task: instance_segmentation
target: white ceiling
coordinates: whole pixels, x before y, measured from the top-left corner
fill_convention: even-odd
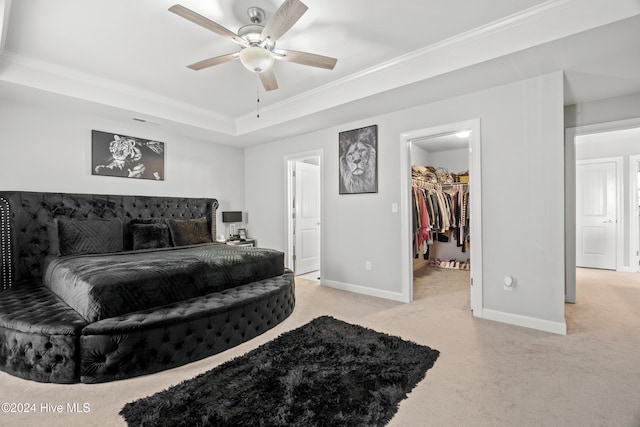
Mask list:
[[[558,70],[566,71],[566,104],[640,92],[640,0],[494,0],[479,2],[464,0],[403,0],[391,2],[360,0],[303,0],[310,10],[278,41],[278,47],[335,57],[339,61],[332,71],[277,61],[274,68],[280,89],[265,93],[260,86],[261,118],[256,117],[257,78],[236,61],[196,72],[185,66],[208,57],[239,51],[238,45],[166,10],[176,1],[234,31],[248,22],[245,10],[252,5],[264,8],[269,19],[283,0],[0,0],[0,97],[31,97],[43,103],[72,104],[129,120],[138,116],[177,132],[204,139],[244,146],[284,137],[515,80]]]
[[[420,148],[428,153],[433,153],[447,151],[464,149],[469,147],[469,135],[462,135],[458,136],[455,132],[454,133],[446,134],[427,137],[416,139],[411,141],[413,146]]]

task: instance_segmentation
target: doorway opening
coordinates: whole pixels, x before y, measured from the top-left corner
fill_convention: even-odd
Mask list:
[[[565,258],[566,262],[565,281],[565,302],[576,303],[576,267],[601,268],[624,272],[640,272],[640,239],[638,178],[640,155],[637,147],[640,140],[640,118],[566,129],[565,158],[565,231]],[[594,260],[581,259],[586,251],[587,255],[613,253],[613,261],[606,264],[594,264]],[[597,228],[593,223],[585,230],[585,218],[599,213]],[[605,217],[599,214],[612,203],[615,214]],[[607,179],[612,183],[606,184],[607,176],[612,174],[616,177]],[[607,234],[606,226],[613,230]],[[613,202],[607,201],[614,194]],[[606,172],[606,163],[611,164]]]
[[[323,175],[323,151],[318,151],[310,152],[285,157],[286,183],[286,224],[285,228],[286,238],[285,265],[293,271],[295,275],[306,279],[320,282],[322,271],[322,252],[323,244],[322,219],[323,193],[322,189]]]
[[[460,132],[429,136],[412,140],[410,150],[412,169],[412,196],[416,205],[411,207],[416,211],[413,223],[414,234],[413,267],[413,298],[420,299],[432,295],[459,291],[470,284],[470,227],[468,211],[469,192],[468,188],[470,154],[469,145],[470,130]]]
[[[465,281],[470,290],[470,304],[474,316],[482,318],[482,265],[480,121],[476,119],[411,132],[401,135],[401,155],[402,191],[401,196],[402,220],[403,299],[407,302],[414,300],[414,282],[429,282],[429,274],[455,274],[461,270],[466,276],[459,280]],[[426,184],[416,179],[419,174],[427,176]],[[429,185],[429,179],[436,182]]]
[[[635,268],[636,272],[640,272],[640,155],[630,155],[630,162],[629,189],[630,210],[630,237],[631,241],[630,250],[630,267]]]

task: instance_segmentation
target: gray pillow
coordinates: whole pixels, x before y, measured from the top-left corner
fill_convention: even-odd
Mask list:
[[[212,237],[208,228],[207,219],[204,217],[190,220],[180,220],[168,219],[167,223],[169,227],[174,247],[175,246],[180,246],[212,242]]]
[[[122,222],[119,218],[104,220],[76,220],[56,219],[58,227],[59,248],[61,256],[118,252],[123,250],[123,231]]]
[[[163,222],[152,222],[148,223],[134,223],[129,226],[133,237],[133,250],[146,249],[150,249],[170,247],[170,239],[169,228],[167,224]]]

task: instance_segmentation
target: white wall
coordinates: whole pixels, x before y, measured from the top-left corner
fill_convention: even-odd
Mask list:
[[[37,105],[37,100],[26,101],[0,98],[0,192],[9,190],[163,196],[202,197],[218,198],[220,205],[220,210],[244,210],[244,156],[242,150],[222,145],[195,140],[164,132],[161,126],[148,125],[109,119],[88,111],[71,107],[66,103],[57,107],[49,104],[45,107]],[[157,140],[165,142],[165,181],[140,180],[91,175],[91,133],[92,129]],[[219,214],[218,229],[222,226]]]
[[[430,154],[430,165],[436,167],[443,167],[451,173],[458,173],[470,170],[469,169],[469,151],[468,147],[463,149],[449,150],[434,152]]]
[[[629,254],[630,242],[630,224],[629,175],[630,168],[629,157],[632,155],[640,155],[640,128],[635,128],[577,136],[575,150],[576,160],[592,159],[610,157],[623,157],[623,173],[622,194],[624,198],[622,215],[623,221],[623,234],[624,238],[623,245],[623,263],[625,267],[630,267],[630,258]]]
[[[412,144],[411,149],[411,155],[412,165],[416,165],[423,166],[431,165],[429,156],[430,154],[429,152],[419,147],[415,144]]]
[[[284,250],[284,156],[319,149],[324,150],[325,165],[324,192],[324,262],[323,279],[333,284],[343,284],[364,292],[395,295],[401,293],[401,238],[400,215],[391,212],[391,204],[400,202],[400,137],[402,133],[475,118],[481,118],[483,203],[483,272],[485,317],[516,323],[524,320],[541,329],[560,331],[564,326],[564,274],[563,79],[561,71],[551,74],[413,108],[374,117],[247,149],[245,155],[246,204],[253,235],[267,246]],[[379,190],[377,194],[338,195],[338,132],[378,124],[378,152]],[[515,290],[503,291],[503,279],[507,274],[515,278]],[[373,263],[371,272],[364,269],[366,259]]]

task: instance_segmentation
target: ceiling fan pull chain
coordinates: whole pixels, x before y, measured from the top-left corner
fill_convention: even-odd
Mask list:
[[[256,74],[256,78],[257,86],[256,84],[257,94],[257,118],[260,118],[260,94],[259,96],[260,82],[259,75],[258,73],[254,73]]]

